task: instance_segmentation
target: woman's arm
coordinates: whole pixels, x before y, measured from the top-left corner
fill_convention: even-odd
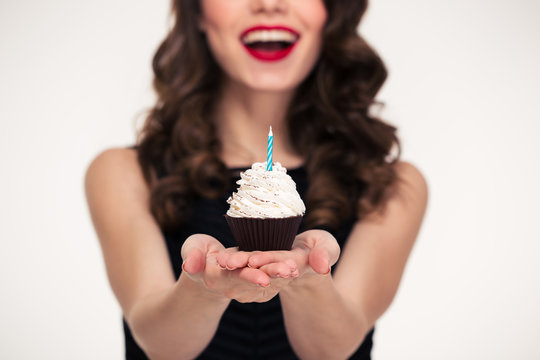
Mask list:
[[[264,300],[266,296],[274,296],[265,289],[270,281],[268,275],[259,270],[247,268],[230,271],[222,271],[217,264],[216,257],[223,247],[216,239],[205,235],[194,235],[187,239],[182,249],[184,262],[182,275],[175,281],[164,239],[158,226],[149,210],[149,192],[138,164],[135,151],[123,149],[105,151],[94,160],[87,171],[85,185],[88,203],[94,225],[101,244],[110,283],[137,342],[152,359],[175,359],[194,358],[205,348],[216,331],[219,321],[231,298],[246,301]]]
[[[345,359],[356,350],[376,321],[389,306],[397,290],[407,260],[421,225],[427,202],[427,186],[421,173],[410,164],[400,163],[397,167],[399,179],[392,197],[388,199],[386,210],[383,214],[373,214],[355,225],[342,252],[340,261],[333,275],[325,274],[323,269],[337,260],[336,251],[331,244],[336,242],[331,235],[323,231],[311,231],[301,234],[296,240],[306,252],[305,258],[294,256],[296,250],[289,252],[302,270],[308,262],[308,270],[280,292],[286,328],[291,344],[301,359]],[[249,264],[254,267],[276,261],[283,261],[285,257],[277,256],[272,259],[270,254],[258,254],[250,257]]]
[[[89,208],[102,249],[110,283],[136,340],[146,353],[153,358],[166,358],[168,354],[177,354],[176,359],[193,357],[209,342],[228,303],[228,299],[216,296],[183,274],[176,283],[165,244],[159,228],[149,211],[149,192],[138,164],[135,151],[124,149],[108,150],[97,157],[87,170],[85,185]],[[197,321],[202,317],[206,321]]]
[[[327,276],[299,278],[280,293],[285,319],[285,323],[292,346],[302,359],[322,358],[329,359],[344,359],[355,351],[375,322],[389,306],[395,295],[409,255],[420,228],[427,202],[427,186],[421,173],[412,165],[400,162],[397,166],[399,180],[383,214],[374,214],[356,224],[342,252],[340,263],[336,268],[333,277]]]

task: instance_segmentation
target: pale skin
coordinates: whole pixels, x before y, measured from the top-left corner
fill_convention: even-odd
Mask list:
[[[91,164],[86,174],[85,185],[90,212],[100,241],[111,286],[137,342],[151,359],[191,359],[201,353],[213,337],[222,314],[232,298],[241,302],[264,302],[279,294],[282,305],[287,335],[295,352],[301,359],[344,359],[355,351],[374,324],[392,302],[420,227],[427,203],[427,185],[421,173],[412,164],[400,162],[395,165],[399,180],[390,191],[384,212],[371,214],[356,223],[344,247],[340,249],[334,237],[325,231],[311,230],[298,235],[291,251],[239,253],[236,248],[225,249],[217,239],[201,234],[190,236],[182,247],[183,271],[179,279],[175,279],[161,230],[149,210],[149,189],[144,179],[134,149],[112,149],[100,154]],[[266,157],[266,146],[260,146],[260,139],[265,139],[270,123],[274,130],[274,157],[288,168],[300,166],[305,160],[293,151],[284,126],[284,115],[298,81],[290,78],[289,87],[276,88],[264,83],[258,88],[244,80],[241,74],[225,84],[214,119],[218,125],[218,135],[223,145],[222,160],[230,167],[247,166]],[[288,1],[261,1],[249,8],[253,11],[289,11]],[[330,268],[335,265],[332,275]]]

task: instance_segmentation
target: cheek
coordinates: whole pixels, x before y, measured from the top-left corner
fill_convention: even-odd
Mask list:
[[[209,48],[218,62],[222,64],[223,58],[227,58],[227,54],[234,50],[236,38],[231,37],[232,31],[238,21],[239,15],[242,13],[240,7],[240,1],[206,0],[201,0],[201,15],[200,24],[202,29],[206,34]]]
[[[310,63],[310,69],[314,64],[321,53],[322,39],[322,33],[328,17],[327,11],[322,0],[306,0],[302,1],[298,1],[296,11],[306,30],[306,55]]]
[[[325,6],[322,0],[308,0],[297,2],[297,13],[302,15],[304,22],[311,30],[315,31],[317,30],[322,31],[327,19],[327,11]]]
[[[200,22],[204,31],[211,32],[221,31],[228,28],[234,20],[236,14],[238,14],[238,5],[233,1],[211,0],[203,0],[200,2],[201,6],[201,17]]]

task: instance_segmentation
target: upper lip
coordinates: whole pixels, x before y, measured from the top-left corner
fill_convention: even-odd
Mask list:
[[[240,40],[242,40],[250,33],[254,31],[263,31],[280,30],[288,32],[295,36],[295,42],[300,37],[300,33],[294,29],[291,28],[287,26],[281,25],[258,25],[247,28],[240,35]]]

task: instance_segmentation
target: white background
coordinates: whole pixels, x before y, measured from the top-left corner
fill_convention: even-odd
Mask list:
[[[361,30],[385,59],[391,74],[379,98],[387,104],[382,115],[400,128],[405,157],[424,171],[430,186],[430,201],[425,223],[394,303],[377,325],[374,359],[540,359],[540,348],[535,342],[540,332],[540,242],[539,145],[537,139],[540,128],[540,2],[536,0],[410,0],[373,0]],[[122,359],[121,314],[108,285],[98,243],[89,220],[83,193],[83,174],[92,157],[106,147],[131,145],[143,111],[152,104],[150,61],[157,44],[166,32],[168,1],[145,1],[1,0],[0,5],[0,217],[0,359]]]

